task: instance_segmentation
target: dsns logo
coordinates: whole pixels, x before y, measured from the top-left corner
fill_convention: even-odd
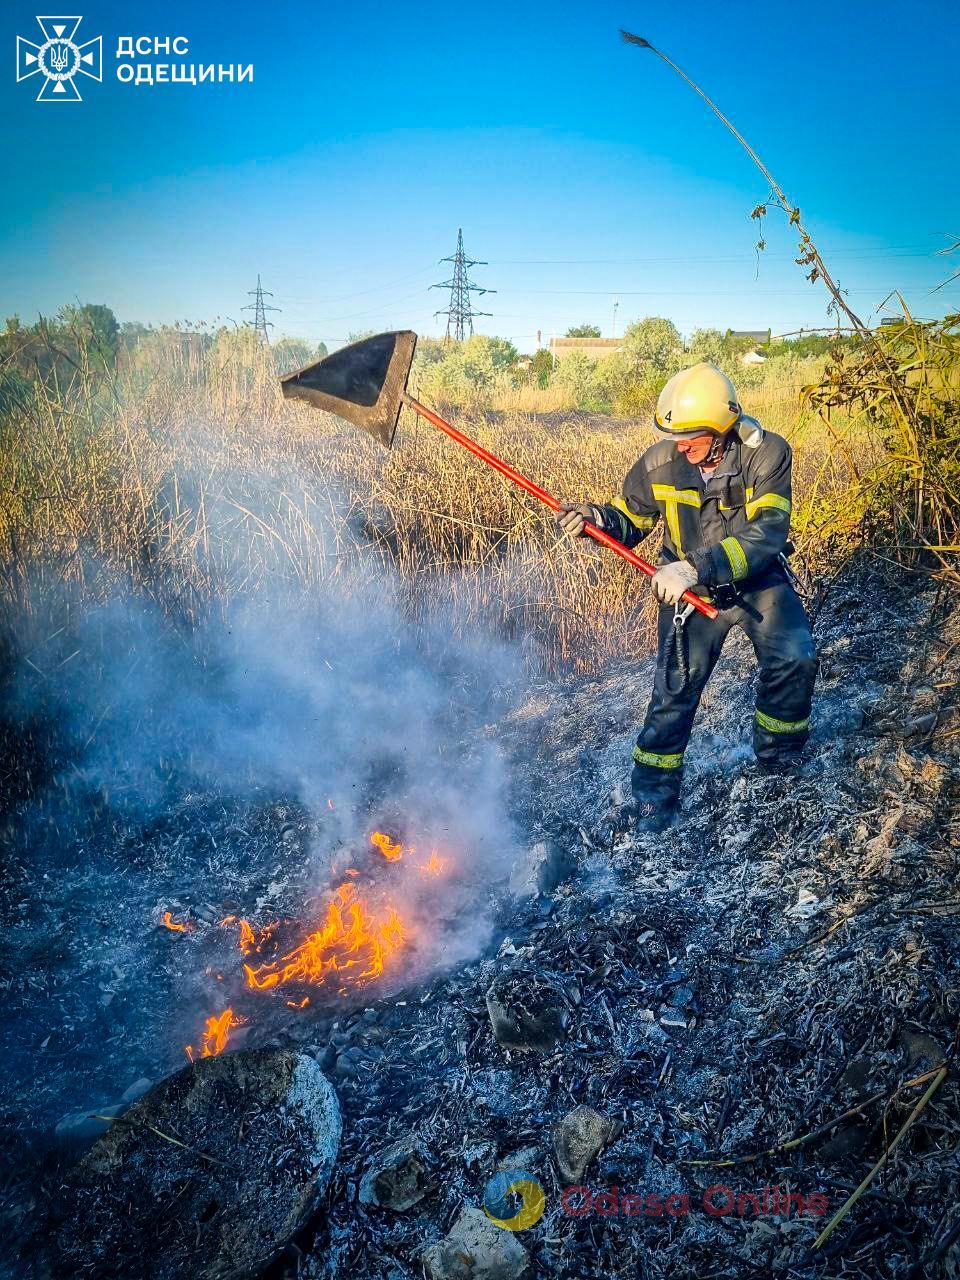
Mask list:
[[[18,82],[40,74],[42,80],[36,100],[44,102],[81,102],[81,95],[74,79],[79,74],[102,82],[102,36],[78,45],[74,39],[82,18],[77,16],[63,17],[41,16],[36,19],[44,38],[43,44],[36,44],[22,37],[17,37],[17,71],[16,78]]]
[[[500,1227],[514,1232],[528,1229],[537,1223],[545,1211],[545,1197],[541,1184],[524,1171],[514,1169],[498,1172],[485,1186],[483,1204],[487,1216]],[[516,1208],[517,1198],[521,1203],[521,1208]]]

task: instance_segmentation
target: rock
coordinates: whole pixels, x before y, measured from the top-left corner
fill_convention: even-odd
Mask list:
[[[850,1060],[844,1070],[838,1082],[838,1089],[851,1093],[855,1096],[861,1095],[867,1087],[872,1069],[872,1064],[869,1058],[861,1056]]]
[[[149,1091],[153,1084],[153,1081],[146,1077],[140,1077],[129,1086],[121,1096],[121,1102],[128,1105],[137,1101]]]
[[[585,1171],[616,1134],[617,1126],[612,1120],[586,1105],[576,1108],[562,1119],[554,1134],[554,1148],[558,1169],[562,1179],[569,1184],[581,1184]]]
[[[661,1026],[676,1029],[687,1029],[688,1025],[686,1019],[679,1011],[672,1009],[667,1009],[661,1015],[659,1021]]]
[[[421,1259],[429,1280],[519,1280],[529,1274],[529,1256],[514,1233],[499,1227],[480,1210],[465,1204],[446,1237],[426,1250]]]
[[[530,1145],[511,1152],[496,1161],[497,1171],[523,1169],[533,1169],[540,1161],[540,1150],[535,1146]]]
[[[689,1005],[693,1002],[695,994],[693,987],[686,985],[679,985],[669,992],[669,1002],[672,1007],[676,1009],[682,1009]]]
[[[559,884],[573,873],[576,863],[571,854],[554,841],[541,841],[532,845],[519,856],[511,869],[509,886],[512,893],[518,897],[548,896],[553,893]]]
[[[863,1153],[871,1136],[871,1126],[860,1124],[853,1124],[841,1127],[818,1148],[817,1155],[818,1159],[826,1163],[842,1160],[854,1155],[859,1155]]]
[[[935,728],[938,716],[936,712],[929,712],[907,722],[899,728],[900,736],[904,738],[928,734]]]
[[[335,1074],[347,1078],[356,1078],[361,1072],[362,1065],[366,1057],[363,1051],[357,1045],[347,1049],[335,1059]]]
[[[926,1034],[908,1029],[904,1029],[901,1033],[901,1041],[906,1053],[908,1068],[930,1068],[943,1062],[947,1055],[944,1046],[932,1037]]]
[[[90,1145],[99,1138],[108,1133],[113,1126],[110,1118],[118,1116],[126,1109],[123,1102],[66,1114],[54,1127],[54,1139],[60,1146],[68,1148],[72,1147],[79,1148]]]
[[[496,1040],[503,1048],[547,1052],[555,1046],[564,1033],[569,1021],[569,1006],[564,992],[552,981],[529,969],[517,968],[507,970],[496,977],[486,993],[486,1006]]]
[[[418,1141],[413,1138],[404,1138],[383,1151],[369,1166],[360,1184],[359,1199],[361,1203],[402,1211],[411,1207],[422,1199],[432,1187],[426,1154]]]
[[[183,1276],[246,1280],[260,1275],[312,1216],[330,1178],[340,1141],[341,1119],[337,1096],[313,1059],[290,1049],[235,1051],[196,1061],[157,1085],[132,1106],[63,1179],[63,1218],[52,1241],[56,1272],[71,1275],[95,1272],[101,1280],[123,1280],[143,1273],[143,1260],[149,1256],[151,1280],[181,1280]],[[177,1210],[158,1215],[158,1206],[168,1205],[175,1194]]]

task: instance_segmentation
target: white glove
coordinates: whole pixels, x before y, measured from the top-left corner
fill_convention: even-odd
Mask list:
[[[677,605],[684,593],[698,584],[697,570],[685,559],[661,566],[652,578],[652,588],[655,596],[661,603]]]
[[[561,531],[569,537],[583,536],[585,522],[590,521],[602,529],[604,525],[603,513],[594,505],[587,503],[578,504],[568,503],[562,503],[556,514],[556,521]]]

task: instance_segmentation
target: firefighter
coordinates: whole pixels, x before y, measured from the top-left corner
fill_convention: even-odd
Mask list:
[[[732,380],[705,361],[683,370],[666,382],[657,403],[653,428],[659,437],[629,470],[621,496],[605,504],[564,503],[557,521],[567,536],[582,536],[586,520],[594,523],[628,547],[635,547],[663,520],[663,547],[652,587],[659,604],[657,665],[649,708],[633,754],[631,815],[639,830],[661,831],[672,821],[678,804],[685,751],[700,698],[731,627],[740,626],[753,644],[759,662],[752,744],[760,767],[767,772],[784,772],[796,763],[809,732],[811,705],[817,662],[809,624],[785,563],[791,510],[791,448],[786,441],[743,413]],[[683,622],[681,595],[690,588],[711,599],[722,611],[715,622],[690,609]]]

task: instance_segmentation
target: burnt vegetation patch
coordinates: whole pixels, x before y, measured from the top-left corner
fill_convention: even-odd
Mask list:
[[[955,699],[944,659],[960,636],[946,597],[897,595],[862,570],[850,574],[819,613],[820,715],[807,762],[795,778],[757,776],[741,746],[751,707],[751,657],[735,645],[721,663],[696,734],[681,824],[663,835],[612,839],[601,819],[631,738],[624,696],[642,696],[647,669],[517,686],[498,714],[471,727],[505,756],[516,829],[561,851],[564,874],[538,890],[544,852],[508,892],[509,858],[466,880],[469,916],[485,910],[490,924],[470,955],[435,964],[423,923],[396,966],[350,991],[294,984],[277,994],[243,989],[243,962],[265,963],[275,952],[243,957],[230,916],[285,924],[290,946],[318,922],[340,872],[397,871],[376,847],[339,828],[338,799],[199,776],[171,753],[176,784],[146,809],[85,779],[10,827],[16,888],[3,936],[9,1079],[19,1083],[4,1105],[9,1239],[25,1266],[69,1274],[234,1274],[210,1260],[230,1239],[228,1201],[251,1169],[277,1192],[285,1186],[274,1103],[257,1089],[266,1161],[233,1104],[188,1126],[173,1111],[144,1134],[134,1124],[159,1095],[123,1102],[139,1080],[176,1093],[191,1079],[182,1046],[200,1047],[205,1016],[229,1005],[237,1015],[222,1055],[198,1059],[198,1070],[264,1053],[307,1056],[334,1085],[344,1128],[325,1191],[278,1227],[258,1231],[271,1244],[248,1273],[314,1277],[419,1275],[421,1255],[449,1233],[532,1275],[576,1277],[645,1273],[652,1276],[778,1274],[818,1277],[848,1258],[863,1276],[949,1275],[960,1125],[953,1061],[958,1003]],[[502,1253],[464,1213],[501,1168],[520,1169],[543,1187],[546,1211]],[[136,1236],[114,1235],[132,1214],[87,1175],[137,1134],[137,1175],[120,1181],[139,1204],[137,1177],[162,1183],[141,1272],[116,1270]],[[566,1196],[554,1136],[577,1107],[596,1111],[604,1138],[582,1167],[590,1206]],[[414,823],[397,824],[404,808],[367,760],[353,802],[390,849],[414,843]],[[949,1071],[878,1179],[818,1250],[817,1233],[883,1154],[944,1062]],[[827,1214],[785,1212],[772,1192],[827,1197]],[[432,899],[431,928],[465,928],[457,898]],[[490,992],[515,1015],[509,1044],[499,1038]],[[704,1197],[715,1186],[730,1188],[731,1212],[708,1212]],[[578,745],[597,725],[605,734],[587,766]],[[877,627],[876,592],[901,626]],[[230,1186],[204,1156],[232,1162]],[[431,1267],[461,1246],[431,1252]],[[457,710],[476,705],[461,688]]]

